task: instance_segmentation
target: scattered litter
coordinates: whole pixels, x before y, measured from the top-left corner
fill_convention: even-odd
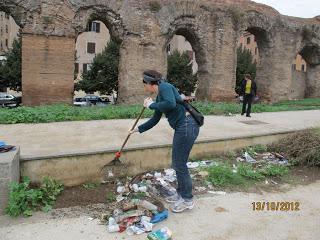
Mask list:
[[[0,153],[3,153],[8,152],[12,150],[14,150],[17,148],[14,146],[10,145],[6,145],[6,143],[2,141],[1,143],[0,141]]]
[[[207,190],[205,187],[195,187],[195,190],[198,192],[203,192]]]
[[[246,152],[244,153],[244,157],[246,161],[246,162],[251,163],[256,163],[257,161],[249,155],[250,154]]]
[[[118,186],[117,189],[117,193],[121,193],[125,192],[125,187],[123,186]]]
[[[154,176],[156,179],[163,177],[162,176],[161,172],[156,172],[155,171]]]
[[[209,193],[217,195],[226,195],[226,192],[222,191],[208,191],[208,193]]]
[[[236,160],[238,162],[244,162],[246,160],[240,157],[237,157]]]
[[[269,181],[267,180],[265,180],[265,184],[269,184]]]
[[[110,169],[108,172],[108,177],[110,178],[114,177],[114,175],[112,171]]]
[[[158,223],[168,218],[168,210],[164,210],[163,212],[158,213],[152,217],[152,218],[150,222],[154,224],[157,223]]]
[[[205,161],[201,161],[200,164],[201,167],[205,167],[216,166],[219,164],[217,163],[212,160],[203,160]]]
[[[170,230],[166,227],[164,227],[156,231],[151,233],[147,236],[148,240],[168,240],[172,239],[172,234],[171,230]]]
[[[91,217],[88,217],[88,221],[89,220],[91,221],[95,219]]]
[[[199,162],[188,162],[187,165],[188,168],[191,169],[197,168],[201,165],[200,164]]]
[[[108,221],[108,229],[109,233],[118,232],[120,231],[120,228],[116,221],[113,217],[110,217]]]
[[[273,180],[269,180],[274,184],[277,185],[278,183]]]
[[[116,198],[116,200],[118,203],[124,200],[126,198],[121,195],[118,195]]]

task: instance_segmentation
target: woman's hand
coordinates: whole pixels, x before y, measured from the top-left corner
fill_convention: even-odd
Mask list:
[[[130,127],[129,131],[130,136],[131,134],[139,132],[139,130],[138,127],[134,128],[132,131]]]
[[[151,107],[150,106],[153,102],[153,101],[151,97],[149,97],[145,99],[144,102],[143,106],[147,108]]]

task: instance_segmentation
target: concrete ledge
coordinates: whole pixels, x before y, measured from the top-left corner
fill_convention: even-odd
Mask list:
[[[18,182],[20,178],[19,162],[20,160],[20,149],[16,147],[16,150],[8,152],[9,153],[1,153],[0,156],[0,214],[3,213],[8,201],[8,197],[9,187],[10,182],[14,181]]]
[[[171,162],[171,144],[161,145],[137,148],[131,148],[126,150],[121,158],[123,164],[116,166],[110,166],[103,168],[104,165],[109,163],[114,157],[115,150],[108,149],[104,150],[76,154],[70,153],[65,155],[37,157],[33,159],[31,158],[23,158],[21,162],[21,172],[22,176],[29,176],[32,182],[40,182],[43,176],[50,176],[62,182],[67,186],[79,185],[86,182],[93,182],[105,180],[110,170],[116,176],[134,175],[143,172],[151,170],[169,167]],[[205,140],[197,142],[192,150],[191,157],[197,157],[201,158],[215,154],[238,149],[246,146],[258,144],[269,144],[289,135],[291,132],[284,132],[275,134],[237,138],[216,140]]]

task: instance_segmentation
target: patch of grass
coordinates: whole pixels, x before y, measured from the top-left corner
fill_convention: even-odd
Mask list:
[[[111,203],[116,201],[116,197],[114,193],[112,192],[108,192],[106,195],[106,199],[107,203]]]
[[[237,169],[239,174],[244,177],[250,179],[257,180],[255,181],[263,180],[265,178],[263,174],[258,170],[254,170],[252,166],[253,165],[245,164],[240,164]]]
[[[254,156],[257,154],[255,153],[263,153],[267,152],[267,146],[265,145],[257,144],[259,145],[249,146],[244,148],[243,151],[243,152],[247,152],[249,155]]]
[[[141,110],[141,105],[110,105],[106,107],[78,107],[58,104],[56,105],[52,105],[33,107],[21,107],[10,109],[0,108],[0,124],[32,123],[41,123],[67,121],[80,121],[95,120],[118,119],[128,119],[137,117]],[[308,99],[282,102],[271,105],[265,104],[253,104],[253,112],[274,112],[283,111],[306,110],[320,109],[320,98],[318,99]],[[193,103],[204,115],[222,115],[237,114],[241,112],[242,105],[237,103],[218,103],[197,101]],[[149,110],[145,110],[143,117],[145,118],[153,116],[153,111]]]
[[[87,184],[83,184],[82,187],[86,189],[93,189],[97,188],[100,184],[101,183],[85,183]]]
[[[209,174],[206,180],[210,182],[214,185],[220,187],[241,187],[250,185],[256,182],[260,182],[266,179],[266,177],[283,177],[287,175],[289,171],[288,166],[274,165],[267,165],[260,168],[254,168],[253,165],[245,163],[240,163],[237,167],[236,172],[231,166],[227,164],[223,164],[216,166],[212,166],[206,169]]]
[[[231,167],[227,165],[220,165],[216,166],[210,167],[207,170],[209,173],[207,180],[213,184],[213,185],[221,187],[225,186],[240,185],[244,185],[245,182],[242,176],[237,173],[234,173],[232,167]]]
[[[260,170],[259,169],[259,173],[263,174],[263,175],[271,177],[279,177],[287,175],[289,171],[288,167],[279,165],[268,165],[266,166]]]

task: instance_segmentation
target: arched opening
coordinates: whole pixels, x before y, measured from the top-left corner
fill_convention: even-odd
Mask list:
[[[79,106],[88,105],[97,105],[97,100],[102,103],[98,105],[105,105],[110,102],[115,103],[117,99],[118,83],[119,48],[120,45],[119,40],[112,36],[112,33],[108,23],[98,18],[91,17],[87,24],[86,31],[79,34],[76,41],[75,62],[75,89],[74,96],[75,100],[74,104]]]
[[[195,96],[199,84],[198,77],[199,79],[198,71],[201,70],[201,65],[197,64],[204,61],[203,56],[200,56],[200,50],[199,43],[195,35],[189,30],[184,28],[180,28],[168,39],[165,50],[167,54],[167,75],[168,81],[174,84],[179,90],[182,93],[189,96]]]
[[[14,19],[9,13],[4,11],[0,11],[0,91],[8,94],[20,97],[22,95],[21,90],[22,90],[21,85],[21,45],[20,28]]]
[[[243,33],[238,40],[237,47],[237,56],[236,77],[236,81],[235,92],[239,95],[241,94],[240,89],[241,83],[244,78],[244,74],[250,74],[257,83],[259,88],[259,92],[263,94],[264,90],[265,92],[267,83],[260,76],[264,74],[262,70],[263,67],[262,64],[263,57],[265,56],[268,45],[268,40],[266,31],[260,28],[256,27],[248,27]]]
[[[302,72],[304,78],[303,78],[299,81],[303,82],[304,79],[305,84],[300,87],[300,96],[305,95],[303,96],[307,98],[310,97],[320,97],[320,80],[319,82],[320,76],[320,46],[314,45],[306,45],[299,51],[299,55],[298,56],[300,55],[302,60],[301,67],[302,69],[302,64],[305,65],[305,72]],[[303,92],[304,94],[301,93]]]
[[[307,69],[307,64],[303,57],[299,54],[298,53],[292,61],[291,76],[290,99],[303,99],[305,96],[306,85]]]

